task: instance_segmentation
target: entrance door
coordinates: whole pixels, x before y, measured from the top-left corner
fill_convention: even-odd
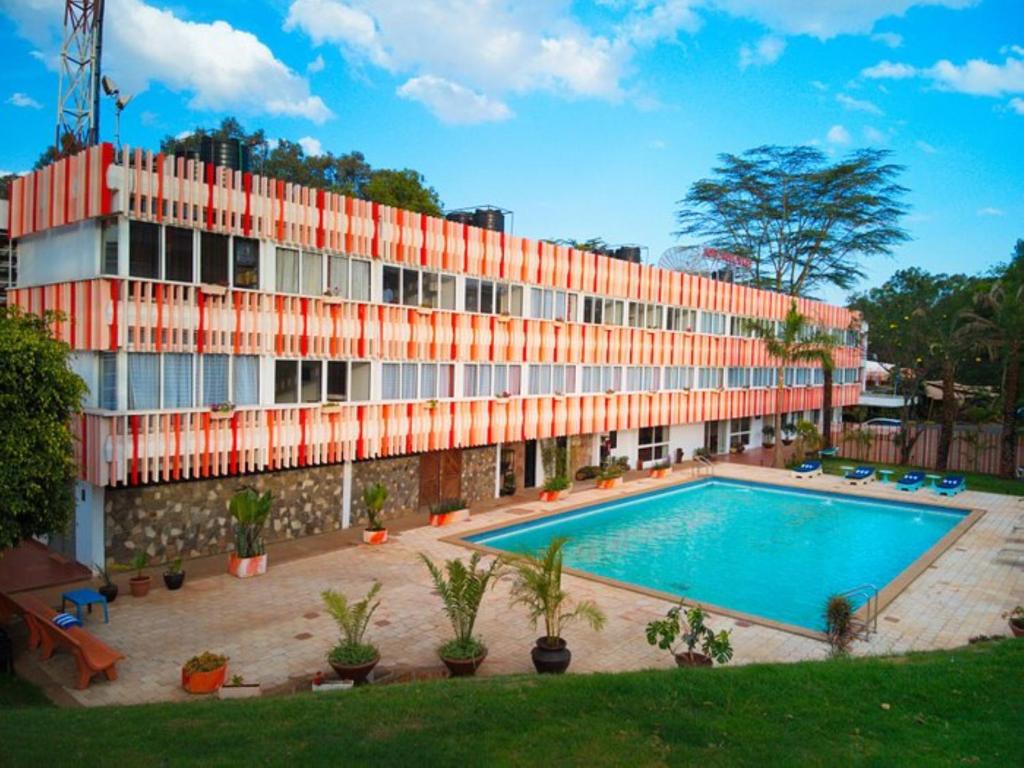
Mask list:
[[[461,494],[461,478],[462,458],[460,450],[451,450],[426,453],[420,456],[419,507],[428,507],[443,500],[459,498]]]
[[[524,450],[524,488],[532,488],[536,486],[537,440],[526,440]]]
[[[704,427],[704,439],[703,446],[710,454],[715,455],[719,453],[720,431],[718,420],[705,422]]]

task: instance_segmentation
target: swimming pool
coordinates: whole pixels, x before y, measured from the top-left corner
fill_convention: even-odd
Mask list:
[[[526,553],[543,549],[553,537],[566,536],[565,564],[581,571],[643,588],[684,596],[689,600],[812,630],[822,630],[822,608],[829,595],[865,584],[884,587],[967,517],[968,510],[942,508],[714,478],[592,506],[465,537],[467,542],[509,552]]]

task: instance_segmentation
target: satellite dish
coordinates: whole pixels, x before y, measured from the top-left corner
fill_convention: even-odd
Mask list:
[[[675,246],[663,252],[658,261],[658,266],[670,270],[710,277],[728,281],[743,280],[749,276],[751,265],[750,260],[723,250],[699,245]]]
[[[115,82],[108,76],[104,75],[102,78],[101,82],[104,92],[107,96],[111,96],[120,92]]]
[[[115,104],[118,110],[123,110],[133,98],[133,95],[130,94],[126,95],[118,95],[115,101]]]

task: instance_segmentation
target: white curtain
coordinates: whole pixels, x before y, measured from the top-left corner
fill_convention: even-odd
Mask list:
[[[229,398],[228,389],[228,355],[204,355],[202,378],[203,387],[202,400],[203,405],[211,405],[228,402]]]
[[[279,292],[297,293],[299,285],[298,260],[298,251],[292,249],[276,248],[276,287]]]
[[[302,275],[301,292],[308,295],[321,295],[323,292],[322,281],[322,265],[323,259],[321,254],[317,253],[303,252],[302,257]]]
[[[400,370],[401,366],[398,364],[382,364],[381,398],[387,400],[394,400],[399,398],[400,390]]]
[[[133,410],[150,410],[159,408],[159,356],[151,353],[128,353],[128,409]]]
[[[234,367],[233,397],[236,405],[254,405],[259,403],[258,383],[259,379],[259,357],[248,355],[246,356],[238,356],[233,359]]]
[[[353,259],[351,263],[351,299],[358,301],[369,301],[370,297],[370,263],[366,261]]]
[[[169,354],[164,355],[163,368],[163,377],[164,387],[163,404],[165,408],[190,408],[193,403],[193,378],[192,367],[193,363],[191,354]]]

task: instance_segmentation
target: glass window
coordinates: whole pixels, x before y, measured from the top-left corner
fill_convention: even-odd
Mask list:
[[[276,291],[290,293],[297,293],[299,289],[299,252],[294,249],[278,247],[276,251]]]
[[[191,354],[169,353],[163,356],[163,408],[190,408],[193,403],[193,363]]]
[[[234,237],[233,245],[234,286],[243,288],[256,289],[259,285],[259,244],[257,240],[248,238]]]
[[[104,220],[102,227],[102,274],[113,275],[118,274],[118,250],[119,222],[115,219]]]
[[[422,305],[425,307],[438,308],[439,304],[439,274],[425,271],[422,275]]]
[[[400,268],[389,266],[384,266],[382,272],[382,298],[383,302],[397,304],[401,302],[400,292],[401,272]]]
[[[413,363],[406,363],[402,365],[402,398],[408,400],[412,400],[417,398],[418,386],[418,375],[417,364]]]
[[[347,362],[332,362],[327,362],[327,400],[333,402],[343,402],[347,400],[348,382],[348,366]]]
[[[371,388],[370,386],[371,366],[369,362],[362,361],[354,362],[350,363],[349,400],[355,402],[369,401]]]
[[[456,278],[451,275],[440,275],[440,297],[439,308],[450,310],[455,310],[456,282]]]
[[[420,397],[427,399],[433,399],[437,398],[437,365],[432,363],[423,363],[420,367]]]
[[[751,421],[752,420],[748,417],[730,419],[730,445],[741,443],[744,445],[748,445],[750,441]]]
[[[382,399],[387,400],[395,400],[399,398],[400,392],[400,383],[401,365],[394,363],[384,363],[381,367],[382,371],[381,394]]]
[[[494,284],[489,281],[480,281],[480,312],[489,314],[494,312]]]
[[[438,385],[437,398],[450,398],[454,396],[454,384],[455,368],[454,364],[440,364],[438,367]]]
[[[606,299],[604,306],[604,321],[606,324],[619,325],[623,325],[624,311],[624,305],[623,301],[619,300]]]
[[[208,406],[227,402],[229,398],[228,391],[228,373],[229,355],[212,354],[201,356],[202,370],[202,404]]]
[[[321,295],[323,291],[322,280],[322,269],[323,259],[320,253],[303,251],[301,258],[301,293],[308,295]]]
[[[466,312],[479,312],[479,289],[480,281],[472,278],[466,278],[465,282],[464,295],[465,302],[464,307]]]
[[[292,360],[276,360],[275,365],[275,403],[296,403],[298,399],[298,361]]]
[[[516,316],[522,316],[522,303],[523,291],[522,286],[514,285],[510,285],[498,283],[496,286],[496,304],[497,312],[501,314]]]
[[[322,361],[301,361],[301,401],[304,403],[321,402],[322,398]]]
[[[660,329],[662,326],[662,306],[651,305],[647,307],[647,329]]]
[[[492,367],[489,365],[480,365],[478,368],[478,377],[477,386],[478,396],[487,397],[492,396]]]
[[[193,234],[191,230],[168,226],[165,230],[165,279],[170,281],[193,282]]]
[[[252,355],[233,356],[233,400],[236,405],[254,405],[259,403],[259,357]]]
[[[535,318],[543,318],[543,292],[540,288],[530,287],[530,317]]]
[[[477,397],[477,370],[478,366],[473,364],[467,364],[464,368],[464,397]]]
[[[207,232],[201,232],[201,251],[200,255],[201,267],[201,282],[210,284],[227,286],[229,282],[228,265],[228,248],[229,238],[225,235]]]
[[[328,289],[331,295],[341,297],[348,297],[349,289],[349,258],[342,256],[333,255],[329,257],[328,266]]]
[[[370,301],[371,272],[370,262],[356,259],[351,259],[350,285],[351,289],[351,299],[357,301]]]
[[[151,353],[128,353],[127,357],[128,363],[128,410],[150,410],[159,408],[159,355]]]
[[[709,312],[701,312],[701,322],[700,331],[704,333],[720,335],[725,335],[725,315],[721,313]]]
[[[137,221],[129,221],[129,274],[133,277],[156,279],[160,278],[159,263],[159,242],[160,226],[156,224]]]
[[[419,306],[419,271],[410,269],[402,269],[402,279],[403,303],[408,306]]]
[[[107,410],[117,410],[117,353],[104,352],[99,354],[99,384],[97,389],[98,393],[98,407]]]
[[[641,467],[645,466],[650,462],[661,460],[667,455],[668,444],[668,429],[662,425],[657,427],[643,428],[639,429],[638,444],[638,461]]]

